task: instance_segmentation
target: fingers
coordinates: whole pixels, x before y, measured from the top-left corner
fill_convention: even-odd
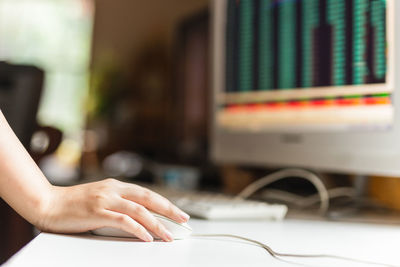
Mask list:
[[[115,205],[112,208],[112,210],[121,213],[128,215],[147,229],[153,233],[157,236],[168,242],[173,241],[173,236],[146,208],[141,205],[126,199],[121,198],[119,201],[115,201]]]
[[[120,213],[108,210],[104,210],[103,218],[105,220],[103,224],[104,227],[111,227],[119,229],[127,232],[133,235],[146,242],[152,242],[153,238],[144,227],[137,222],[129,216],[125,214]]]
[[[165,216],[177,222],[188,222],[189,216],[175,206],[165,198],[149,190],[139,186],[120,182],[113,179],[108,179],[99,183],[94,198],[93,206],[97,208],[93,210],[103,210],[107,213],[101,213],[101,217],[106,217],[106,221],[98,227],[106,226],[120,229],[132,234],[145,241],[152,241],[153,239],[147,230],[150,231],[165,241],[172,241],[173,237],[161,223],[158,219],[153,216],[149,210]]]
[[[129,200],[137,203],[145,207],[150,210],[162,215],[166,216],[175,221],[181,223],[189,221],[190,216],[182,211],[165,198],[154,192],[145,188],[136,185],[132,185],[128,184],[123,190],[123,197]]]

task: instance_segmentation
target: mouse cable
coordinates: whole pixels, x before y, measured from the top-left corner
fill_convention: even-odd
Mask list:
[[[286,203],[303,209],[320,203],[320,198],[318,193],[308,196],[301,196],[296,194],[281,190],[277,189],[267,189],[262,192],[261,197],[272,200],[276,200],[286,204]],[[352,187],[336,187],[328,190],[329,199],[342,198],[346,197],[347,198],[354,199],[356,196],[356,190]]]
[[[315,174],[313,172],[302,169],[296,168],[288,168],[267,175],[250,184],[239,193],[236,198],[241,199],[246,199],[257,191],[266,186],[270,184],[279,180],[291,177],[295,177],[302,178],[312,183],[317,190],[320,197],[320,213],[325,215],[328,210],[329,206],[329,194],[327,189],[319,177]]]
[[[195,234],[191,237],[220,237],[238,239],[252,244],[262,248],[266,250],[271,256],[277,259],[284,258],[327,258],[336,259],[346,261],[355,262],[363,264],[374,265],[388,267],[400,267],[400,266],[381,263],[352,258],[334,255],[326,254],[292,254],[276,252],[272,248],[265,244],[261,242],[244,237],[235,235],[225,234]]]

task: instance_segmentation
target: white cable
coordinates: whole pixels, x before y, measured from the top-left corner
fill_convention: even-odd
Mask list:
[[[275,172],[264,177],[256,181],[249,185],[237,195],[237,198],[244,199],[248,198],[250,196],[260,189],[276,181],[290,177],[295,177],[302,178],[310,182],[314,185],[318,192],[321,201],[320,206],[320,213],[325,214],[329,207],[329,195],[327,190],[325,186],[322,182],[320,178],[312,172],[301,169],[295,168],[285,169]]]
[[[280,258],[287,258],[285,257],[296,258],[328,258],[341,260],[343,261],[354,262],[371,265],[390,267],[398,267],[400,266],[390,265],[390,264],[374,262],[365,260],[346,257],[336,255],[324,254],[292,254],[276,252],[272,248],[265,244],[261,242],[244,237],[235,235],[227,234],[196,234],[191,236],[194,237],[206,238],[210,237],[225,238],[230,238],[237,239],[245,241],[249,244],[255,245],[264,249],[273,257],[279,260],[283,260]]]
[[[316,204],[320,202],[320,198],[318,193],[313,195],[304,197],[299,195],[284,191],[276,189],[269,189],[262,192],[261,198],[271,199],[287,203],[294,205],[298,207],[305,208]],[[339,187],[331,189],[327,190],[328,191],[329,199],[337,198],[342,197],[349,197],[351,198],[356,196],[356,190],[351,187]]]

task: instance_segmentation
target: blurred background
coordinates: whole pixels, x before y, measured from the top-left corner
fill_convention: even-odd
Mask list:
[[[0,107],[21,140],[53,184],[66,185],[108,177],[124,178],[150,182],[164,178],[179,186],[181,176],[188,176],[187,187],[197,187],[201,174],[198,166],[204,166],[205,172],[213,171],[206,160],[207,140],[208,37],[208,0],[139,1],[133,0],[100,1],[88,0],[0,0],[0,62],[2,73],[13,74],[0,76]],[[7,259],[33,237],[32,228],[2,202],[0,208],[0,263]],[[23,80],[25,74],[30,77],[32,94],[23,95],[13,89],[17,80]]]
[[[208,158],[210,119],[210,59],[210,17],[207,0],[149,0],[145,1],[131,0],[0,0],[0,67],[6,75],[0,75],[0,107],[19,137],[51,182],[57,185],[67,185],[113,177],[137,183],[150,183],[182,189],[203,189],[235,194],[250,182],[271,171],[247,166],[216,166]],[[6,203],[0,203],[0,264],[33,238],[32,227],[7,207]],[[311,184],[294,179],[274,184],[278,188],[284,188],[296,193],[308,194],[315,191]],[[326,184],[345,185],[350,184],[353,177],[325,174]],[[17,84],[21,87],[28,86],[21,82],[25,76],[31,78],[32,95],[10,90]],[[397,202],[392,199],[381,200],[393,208],[397,208]],[[386,178],[384,182],[398,183]]]

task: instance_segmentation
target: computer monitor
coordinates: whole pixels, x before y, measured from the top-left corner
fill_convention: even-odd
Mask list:
[[[400,94],[395,93],[400,85],[400,31],[396,28],[400,22],[400,1],[396,0],[214,0],[212,4],[213,32],[213,94],[212,157],[216,162],[276,167],[304,167],[318,170],[367,175],[400,175]]]

